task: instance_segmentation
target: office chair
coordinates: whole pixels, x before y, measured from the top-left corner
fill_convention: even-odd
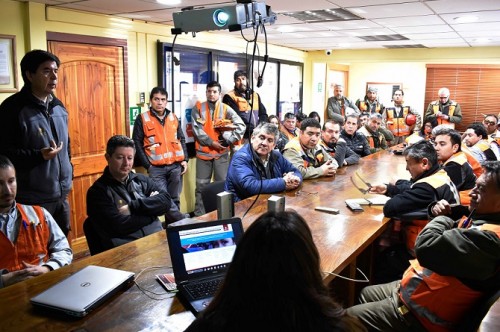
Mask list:
[[[483,319],[487,314],[489,310],[498,299],[500,296],[500,288],[490,295],[486,297],[476,305],[472,311],[467,314],[464,320],[457,328],[457,332],[476,332],[479,328]]]
[[[212,212],[217,209],[217,194],[224,191],[224,187],[225,181],[216,181],[207,185],[202,189],[201,194],[204,207],[206,213]]]
[[[92,221],[89,217],[85,219],[83,224],[83,228],[86,239],[89,249],[91,255],[95,255],[106,250],[111,249],[103,244],[99,235],[92,223]]]

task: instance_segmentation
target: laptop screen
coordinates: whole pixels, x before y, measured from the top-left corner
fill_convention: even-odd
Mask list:
[[[243,231],[240,218],[233,218],[233,219],[194,223],[180,226],[167,227],[167,235],[174,272],[177,282],[194,279],[201,277],[214,275],[225,273],[236,249],[236,245],[244,232]]]

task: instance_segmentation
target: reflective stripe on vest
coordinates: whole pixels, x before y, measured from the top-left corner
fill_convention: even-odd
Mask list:
[[[218,100],[215,105],[213,116],[210,115],[210,110],[207,102],[200,103],[199,101],[196,105],[199,112],[201,121],[203,121],[203,129],[208,136],[214,141],[218,141],[220,133],[214,128],[215,122],[220,119],[225,119],[227,111],[227,106]],[[207,160],[218,159],[222,156],[229,152],[229,148],[225,148],[222,150],[218,150],[214,149],[210,146],[202,146],[197,140],[195,141],[196,155],[197,157],[203,160]]]
[[[456,102],[452,102],[452,103],[443,108],[443,111],[448,110],[448,112],[441,112],[444,114],[450,116],[448,117],[452,117],[457,104]],[[444,125],[453,129],[455,128],[455,124],[445,119],[436,117],[439,126],[440,125]],[[433,107],[433,111],[436,116],[439,111],[440,111],[440,105],[439,101],[435,101],[432,106]]]
[[[454,162],[458,164],[459,164],[462,168],[465,163],[468,163],[467,155],[463,152],[458,152],[454,154],[442,165],[445,165],[450,162]],[[462,205],[470,205],[470,199],[469,194],[471,190],[472,189],[467,189],[465,190],[459,191],[460,203]]]
[[[143,144],[145,152],[151,164],[157,166],[166,165],[170,165],[176,162],[180,162],[185,160],[184,152],[180,141],[177,136],[177,132],[179,124],[177,117],[171,112],[165,118],[165,124],[162,126],[159,120],[151,115],[151,111],[146,112],[141,114],[141,118],[143,122],[144,139]]]
[[[474,305],[481,298],[482,293],[472,289],[463,284],[459,279],[451,276],[442,276],[432,271],[421,266],[417,260],[412,260],[401,281],[400,292],[399,297],[428,331],[450,331],[467,315]]]
[[[387,121],[392,121],[393,123],[386,126],[395,136],[405,136],[410,134],[410,127],[406,123],[406,117],[410,111],[410,107],[404,105],[402,112],[403,117],[395,117],[396,111],[395,107],[387,108],[386,107]]]
[[[322,151],[322,149],[318,149],[315,154],[313,158],[308,156],[304,151],[301,145],[298,137],[296,137],[288,142],[285,147],[285,150],[290,149],[291,149],[299,153],[303,161],[303,166],[306,168],[310,166],[317,167],[323,163],[325,159],[325,157]]]
[[[2,254],[0,256],[0,266],[10,271],[16,271],[24,268],[23,262],[35,265],[40,265],[49,259],[48,244],[50,232],[41,207],[37,206],[29,206],[16,203],[16,207],[18,212],[18,216],[21,220],[21,224],[19,228],[19,233],[16,241],[13,245],[4,233],[0,231],[0,250]]]

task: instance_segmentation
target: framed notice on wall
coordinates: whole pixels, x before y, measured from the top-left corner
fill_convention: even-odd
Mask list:
[[[17,72],[16,67],[15,36],[11,35],[0,35],[0,92],[18,92]]]
[[[399,89],[403,89],[403,87],[402,83],[392,83],[372,82],[367,82],[366,90],[367,92],[368,88],[373,87],[377,89],[378,90],[377,95],[379,102],[380,102],[386,106],[390,106],[392,103],[392,97],[395,91]]]

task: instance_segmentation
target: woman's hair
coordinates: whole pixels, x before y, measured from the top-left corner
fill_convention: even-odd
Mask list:
[[[328,290],[323,283],[320,267],[320,258],[309,228],[303,218],[295,212],[268,212],[260,216],[246,231],[236,250],[225,279],[218,293],[205,311],[200,315],[216,331],[331,331],[364,330],[360,322],[345,314],[344,310],[329,297]]]
[[[268,122],[270,123],[272,119],[277,119],[278,121],[278,128],[280,128],[281,124],[281,122],[277,116],[275,115],[271,115],[269,116],[268,117]]]
[[[318,112],[312,111],[314,112],[310,112],[308,116],[309,118],[313,118],[317,119],[317,121],[321,123],[321,118]]]

